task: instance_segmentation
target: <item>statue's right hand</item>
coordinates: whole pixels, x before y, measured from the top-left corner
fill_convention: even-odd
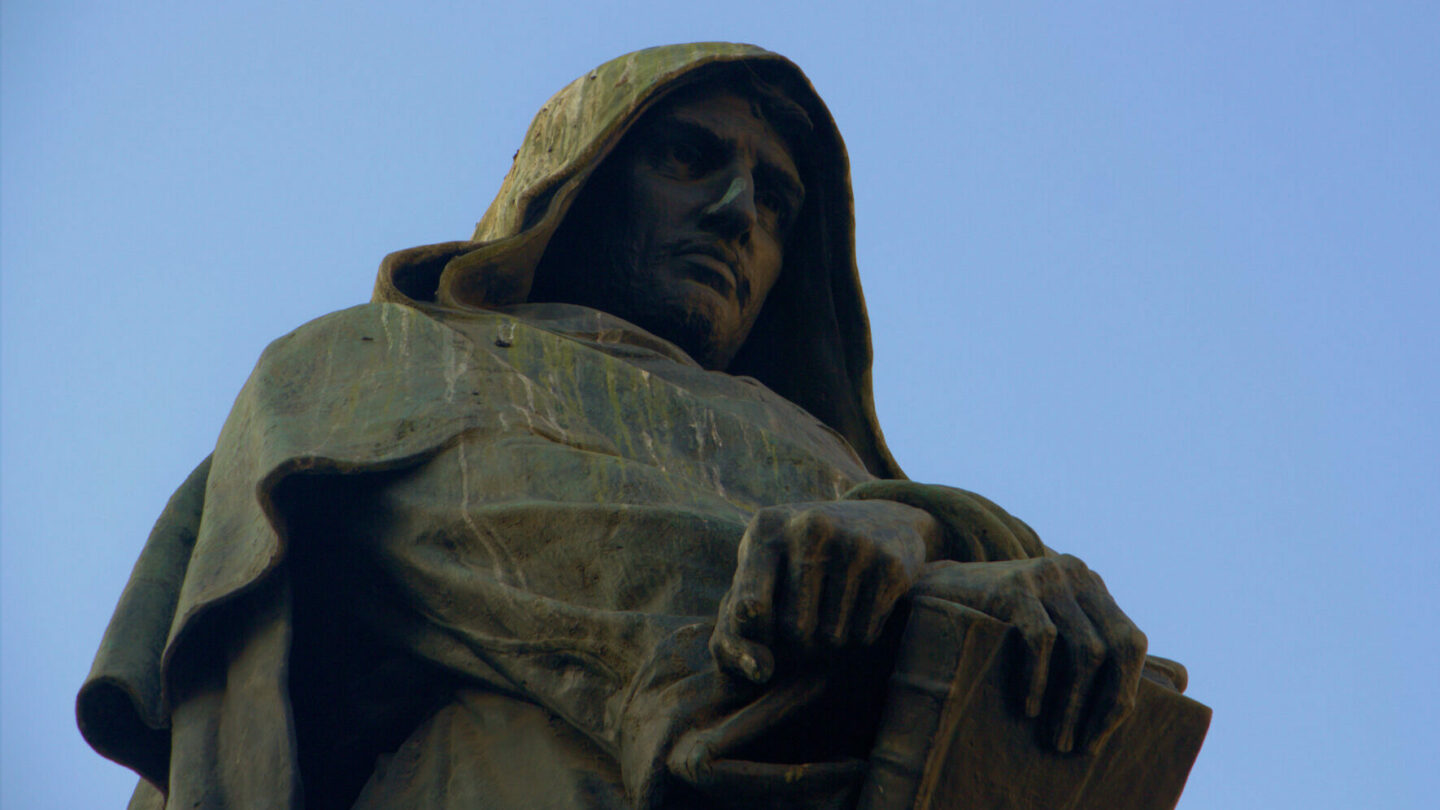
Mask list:
[[[1041,717],[1051,745],[1059,751],[1098,750],[1134,707],[1147,647],[1146,637],[1118,607],[1099,576],[1070,554],[1024,560],[975,563],[940,561],[928,565],[911,593],[963,604],[1014,625],[1026,652],[1021,678],[1017,682],[1027,717]]]
[[[767,683],[774,671],[777,651],[782,658],[803,659],[823,651],[875,643],[894,607],[914,583],[929,553],[940,546],[942,529],[928,512],[892,501],[868,500],[807,503],[766,508],[755,514],[740,543],[737,567],[730,589],[722,600],[709,648],[721,669],[756,683]]]

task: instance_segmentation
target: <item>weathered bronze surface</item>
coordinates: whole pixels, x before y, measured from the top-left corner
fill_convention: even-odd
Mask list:
[[[796,66],[757,47],[714,43],[649,49],[606,63],[563,89],[538,114],[499,193],[470,240],[404,250],[383,261],[372,303],[320,318],[271,344],[239,396],[214,450],[170,501],[135,568],[78,702],[79,725],[94,748],[142,774],[132,807],[487,808],[753,807],[1162,807],[1174,804],[1209,720],[1207,709],[1181,696],[1183,668],[1145,655],[1147,642],[1080,560],[1048,550],[1025,524],[973,492],[907,481],[887,450],[872,409],[868,324],[855,266],[848,160],[831,116]]]

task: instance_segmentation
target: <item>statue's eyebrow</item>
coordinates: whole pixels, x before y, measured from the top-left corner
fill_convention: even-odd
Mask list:
[[[731,142],[706,125],[671,114],[659,118],[649,137],[660,143],[675,140],[683,140],[694,144],[713,157],[729,158],[735,147]],[[759,178],[772,185],[788,197],[796,210],[802,205],[806,195],[805,187],[795,172],[785,167],[784,163],[772,154],[772,150],[762,149],[757,156]]]
[[[705,125],[672,116],[665,116],[658,121],[652,137],[662,141],[684,140],[711,151],[728,154],[733,147],[715,132]]]

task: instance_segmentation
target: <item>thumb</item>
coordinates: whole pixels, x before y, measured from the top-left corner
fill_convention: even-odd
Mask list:
[[[766,645],[742,637],[727,630],[723,621],[717,626],[710,640],[709,650],[721,670],[735,676],[741,677],[756,684],[763,684],[769,681],[774,671],[774,655]]]

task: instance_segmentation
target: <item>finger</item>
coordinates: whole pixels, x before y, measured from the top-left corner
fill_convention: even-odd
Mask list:
[[[807,510],[792,517],[785,525],[786,556],[785,587],[780,597],[781,627],[802,650],[814,645],[820,607],[831,551],[829,547],[835,534],[835,529],[829,516],[814,510]]]
[[[1085,703],[1104,660],[1105,649],[1102,640],[1081,608],[1067,595],[1047,604],[1048,612],[1057,629],[1059,645],[1064,654],[1067,672],[1057,680],[1052,673],[1052,689],[1058,686],[1059,702],[1058,711],[1053,722],[1053,745],[1059,752],[1069,752],[1075,749],[1076,731]]]
[[[831,647],[841,647],[851,641],[852,618],[862,615],[857,612],[857,600],[873,553],[860,552],[848,561],[842,558],[833,559],[824,588],[824,597],[821,601],[818,619],[819,635]]]
[[[740,543],[737,566],[730,589],[722,601],[718,624],[731,634],[765,644],[773,641],[776,612],[776,591],[785,562],[782,546],[785,515],[774,510],[762,510],[752,521]]]
[[[1017,630],[1025,650],[1022,675],[1024,687],[1024,712],[1027,717],[1034,718],[1040,714],[1046,689],[1049,682],[1050,663],[1057,636],[1057,628],[1041,604],[1027,595],[1011,600],[1008,606],[1006,618]]]
[[[724,671],[734,676],[740,677],[760,685],[768,682],[774,671],[774,660],[773,653],[766,645],[746,639],[727,631],[723,626],[717,624],[709,643],[709,649],[718,666]]]
[[[752,521],[741,541],[737,554],[738,562],[730,589],[722,599],[710,645],[712,655],[723,670],[758,683],[767,682],[774,669],[773,655],[768,645],[774,640],[775,590],[785,560],[775,540],[780,537],[787,516],[777,510],[762,510]]]
[[[786,578],[786,587],[780,598],[781,610],[780,628],[801,649],[808,649],[814,644],[824,583],[826,579],[826,565],[821,561],[809,559],[795,560],[791,559],[787,567]]]
[[[1077,594],[1077,602],[1089,617],[1107,650],[1107,658],[1087,711],[1089,718],[1083,735],[1076,743],[1092,753],[1098,751],[1133,710],[1149,641],[1116,604],[1097,575],[1092,574],[1092,586]]]
[[[892,560],[885,564],[873,567],[869,582],[857,595],[856,616],[864,616],[862,640],[865,645],[873,645],[884,631],[885,625],[901,598],[909,592],[914,582],[914,577],[908,575],[903,566]]]

